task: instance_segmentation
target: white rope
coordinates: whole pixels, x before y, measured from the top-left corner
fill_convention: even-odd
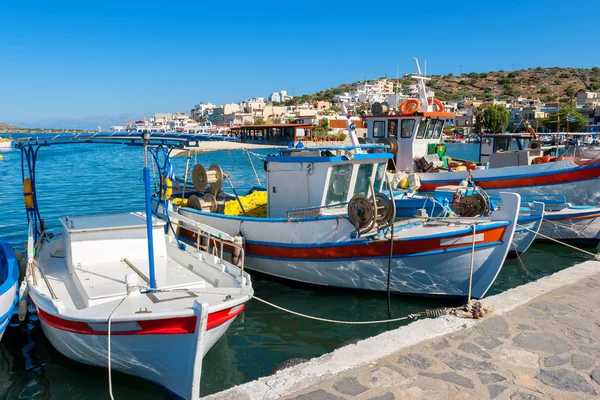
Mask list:
[[[114,400],[112,386],[111,362],[111,333],[112,317],[115,312],[128,297],[124,297],[111,312],[108,319],[108,346],[107,351],[108,375],[109,395],[112,400]]]
[[[595,254],[582,249],[576,247],[561,241],[542,234],[540,233],[525,227],[518,224],[516,225],[521,228],[530,232],[536,233],[537,235],[542,237],[546,239],[576,250],[592,257],[595,259],[600,261],[600,254]]]
[[[362,325],[384,323],[388,323],[401,321],[406,320],[410,318],[416,318],[421,315],[420,313],[416,314],[411,314],[407,316],[398,318],[382,320],[362,321],[345,321],[329,319],[317,317],[312,316],[293,311],[269,302],[254,295],[253,298],[263,303],[280,310],[288,313],[317,321],[333,323],[351,325]]]

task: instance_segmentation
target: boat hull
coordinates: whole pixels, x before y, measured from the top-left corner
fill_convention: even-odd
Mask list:
[[[506,191],[518,193],[524,196],[544,194],[565,194],[568,202],[577,205],[599,204],[600,200],[600,161],[595,160],[582,165],[578,165],[569,160],[564,160],[551,163],[533,165],[470,171],[475,184],[491,194],[497,194],[501,191]],[[463,180],[468,178],[470,172],[450,172],[446,173],[420,173],[421,192],[433,192],[438,186],[457,185]]]
[[[17,259],[13,249],[6,241],[0,238],[0,266],[1,270],[0,275],[4,279],[0,286],[0,339],[1,341],[6,328],[10,322],[17,299],[18,295],[18,287],[19,271]]]
[[[194,332],[175,334],[120,334],[116,322],[110,339],[111,345],[111,370],[140,377],[155,383],[181,398],[190,398],[187,394],[193,382],[190,382],[195,363],[198,363],[196,351],[200,348],[202,358],[224,334],[236,317],[234,317],[203,333],[197,328]],[[42,311],[36,306],[43,332],[55,349],[68,358],[81,363],[96,367],[107,368],[108,362],[108,337],[107,333],[93,334],[83,331],[78,332],[74,325],[63,319],[63,327],[59,316]]]
[[[561,216],[554,216],[550,214],[546,216],[541,226],[540,233],[551,238],[580,247],[595,248],[600,244],[600,213],[585,216],[582,212],[582,215],[572,214]],[[546,242],[551,242],[551,241],[539,235],[535,241]]]
[[[354,228],[345,217],[319,217],[297,220],[238,217],[225,216],[182,207],[178,212],[186,218],[208,225],[232,235],[240,233],[245,237],[245,259],[247,268],[266,274],[299,282],[344,288],[381,291],[386,291],[390,248],[389,240],[372,241],[351,236]],[[456,231],[448,235],[428,235],[426,230],[413,231],[416,237],[394,238],[390,291],[404,294],[450,296],[464,297],[468,295],[473,234],[472,230]],[[514,227],[507,223],[492,223],[476,233],[472,295],[477,298],[483,297],[495,279],[502,266],[514,234]],[[519,200],[515,200],[511,211],[514,215],[506,220],[515,221]],[[182,228],[182,233],[194,239],[190,232]]]

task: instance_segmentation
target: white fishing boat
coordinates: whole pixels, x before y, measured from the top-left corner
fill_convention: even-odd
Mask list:
[[[600,158],[585,158],[595,153],[547,155],[551,152],[556,153],[564,150],[564,145],[547,145],[536,139],[533,129],[529,130],[534,134],[485,134],[481,136],[480,147],[479,165],[471,171],[463,170],[432,172],[428,169],[424,170],[418,161],[430,155],[432,147],[443,146],[441,139],[442,130],[446,120],[455,118],[454,114],[445,111],[442,102],[432,97],[428,97],[425,82],[428,78],[421,75],[417,60],[414,61],[418,72],[413,78],[418,80],[419,98],[408,100],[401,105],[398,112],[390,112],[378,105],[372,108],[373,115],[364,117],[368,127],[365,143],[383,143],[389,145],[390,152],[394,155],[395,167],[399,170],[423,171],[418,173],[421,184],[421,191],[432,193],[439,186],[456,185],[471,176],[476,185],[493,195],[503,191],[515,192],[525,196],[533,194],[564,194],[571,203],[577,205],[597,204],[600,200]]]
[[[595,248],[600,244],[600,206],[577,206],[567,202],[566,196],[562,195],[540,195],[532,198],[545,203],[545,210],[544,219],[540,231],[543,236],[538,236],[537,240],[544,242],[549,242],[554,239],[580,247]]]
[[[0,238],[0,341],[11,319],[17,301],[19,273],[18,263],[13,249],[4,239]]]
[[[5,137],[7,138],[0,137],[0,150],[12,149],[13,139],[10,137]]]
[[[26,161],[25,199],[30,227],[27,275],[29,294],[37,312],[42,329],[54,347],[66,357],[90,365],[109,368],[109,383],[112,370],[137,376],[156,383],[181,398],[198,399],[203,357],[225,332],[253,294],[250,275],[223,259],[224,246],[236,248],[231,236],[208,227],[188,221],[188,227],[209,241],[205,247],[186,245],[165,233],[165,222],[151,216],[149,195],[145,212],[88,216],[66,216],[60,219],[62,230],[54,234],[45,231],[40,219],[36,192],[34,167],[39,143],[50,144],[52,140],[32,139],[19,143]],[[150,174],[147,164],[144,169],[146,193],[150,194]],[[73,142],[74,138],[54,137],[57,142]],[[144,141],[145,151],[150,139],[148,133]]]
[[[385,183],[385,171],[392,154],[382,152],[383,146],[290,148],[265,158],[268,183],[263,203],[265,214],[258,216],[249,216],[251,211],[245,209],[246,199],[236,196],[222,207],[217,199],[225,174],[216,164],[206,170],[200,164],[194,167],[193,175],[194,189],[185,193],[174,191],[170,201],[156,199],[154,206],[158,215],[168,209],[170,214],[177,213],[191,220],[212,226],[229,234],[243,236],[247,268],[269,275],[299,282],[335,287],[394,292],[407,294],[467,297],[470,292],[474,298],[483,297],[499,273],[512,241],[520,200],[518,194],[502,193],[505,207],[493,213],[490,219],[417,219],[394,222],[393,203],[380,193]],[[184,222],[179,227],[184,235],[196,239]],[[222,212],[238,205],[239,215],[228,215]]]

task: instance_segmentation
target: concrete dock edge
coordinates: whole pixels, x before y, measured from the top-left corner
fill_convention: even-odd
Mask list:
[[[477,321],[450,316],[444,316],[433,319],[418,320],[410,324],[335,350],[332,352],[295,366],[284,369],[272,375],[261,378],[206,397],[212,400],[228,400],[237,399],[242,400],[275,399],[309,387],[351,369],[372,363],[401,349],[421,343],[432,338],[466,329],[486,319]],[[538,280],[484,299],[485,304],[494,308],[496,315],[505,313],[551,291],[600,273],[600,261],[587,261]]]

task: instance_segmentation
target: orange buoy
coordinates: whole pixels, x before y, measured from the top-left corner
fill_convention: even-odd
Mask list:
[[[428,100],[428,104],[431,105],[433,101],[439,110],[436,111],[440,112],[443,112],[444,110],[444,106],[440,100],[433,98],[429,98]]]
[[[410,99],[405,101],[400,105],[399,110],[401,114],[412,114],[418,111],[419,109],[419,101],[415,99]]]

